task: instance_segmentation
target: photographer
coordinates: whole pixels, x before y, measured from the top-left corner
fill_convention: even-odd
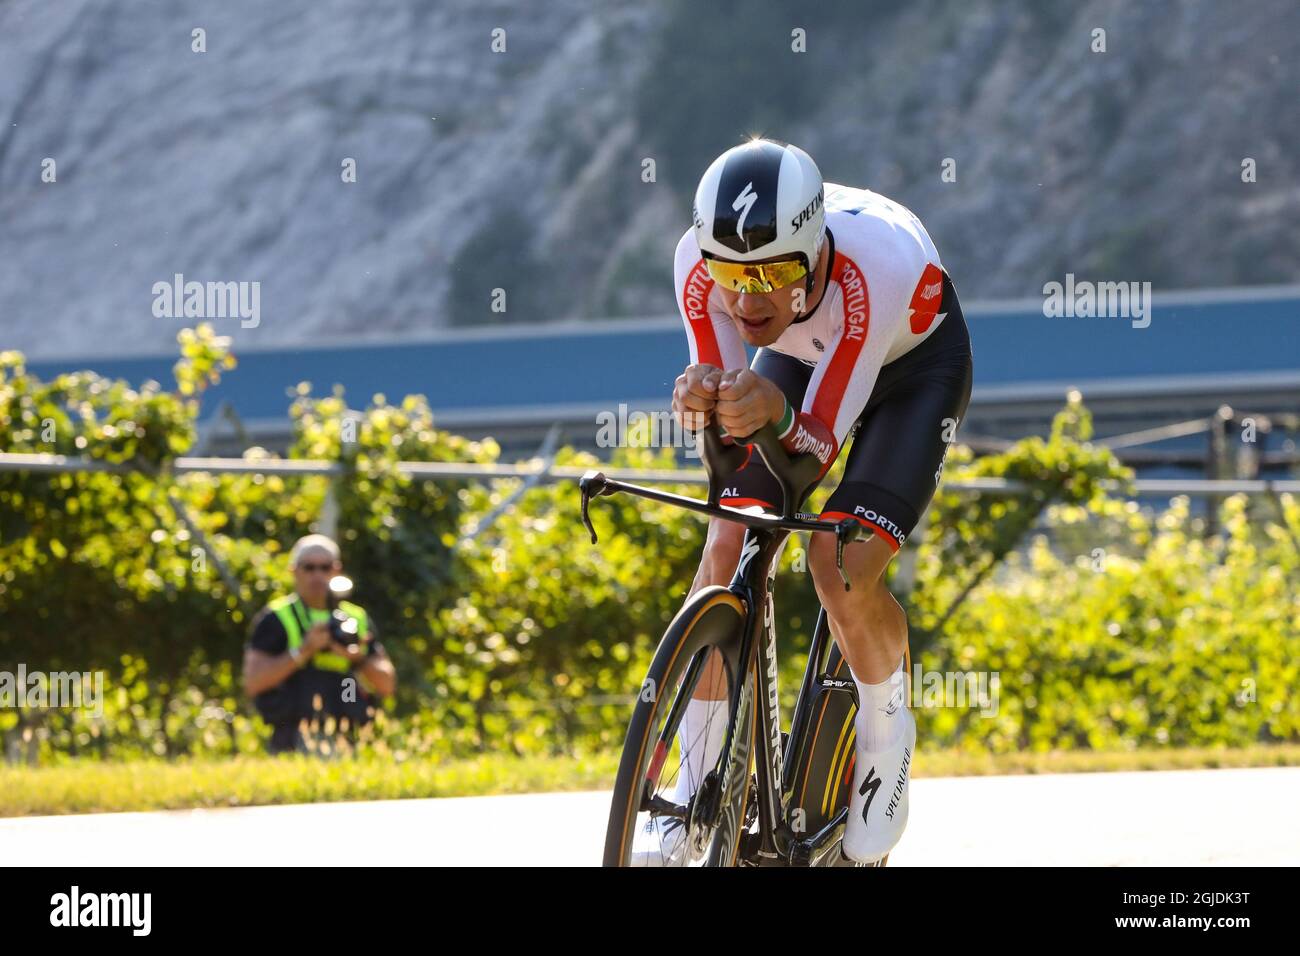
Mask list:
[[[332,595],[329,582],[342,571],[338,544],[324,535],[312,534],[297,540],[291,553],[296,593],[272,601],[254,620],[244,659],[242,684],[263,717],[274,728],[269,749],[273,753],[303,749],[302,722],[315,723],[327,716],[346,721],[352,730],[371,721],[377,700],[393,693],[396,677],[393,665],[376,638],[376,627],[361,607]]]

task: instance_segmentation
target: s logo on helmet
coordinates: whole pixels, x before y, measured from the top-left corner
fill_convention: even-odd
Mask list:
[[[753,191],[753,184],[751,180],[733,202],[732,209],[741,213],[738,219],[736,233],[739,238],[744,239],[744,227],[745,221],[758,197]]]

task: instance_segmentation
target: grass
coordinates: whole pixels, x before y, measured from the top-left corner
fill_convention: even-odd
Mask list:
[[[590,758],[523,758],[491,756],[455,761],[408,760],[400,763],[365,757],[325,761],[299,757],[253,757],[184,761],[88,762],[52,767],[0,767],[0,817],[99,812],[241,807],[258,805],[608,789],[615,774],[618,756],[612,753]],[[917,756],[914,775],[923,777],[1036,773],[1134,771],[1238,767],[1300,766],[1300,743],[1242,748],[1177,748],[1116,752],[1058,752],[997,755],[921,749]]]
[[[1116,752],[1106,751],[1056,751],[1041,753],[1028,752],[1005,754],[975,753],[953,750],[927,751],[923,746],[918,748],[913,774],[918,777],[975,776],[1010,774],[1076,773],[1290,766],[1300,766],[1300,744],[1275,744],[1233,748],[1166,748]]]

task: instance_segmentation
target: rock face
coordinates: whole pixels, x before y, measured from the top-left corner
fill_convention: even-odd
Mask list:
[[[258,322],[214,318],[241,348],[419,335],[454,326],[673,313],[670,252],[688,223],[692,183],[712,156],[753,131],[803,144],[831,180],[873,187],[907,204],[925,220],[965,299],[1028,296],[1070,271],[1081,277],[1153,282],[1157,289],[1297,281],[1300,259],[1300,128],[1294,106],[1300,68],[1300,6],[1288,2],[880,3],[715,3],[552,0],[544,4],[225,0],[222,4],[9,0],[0,6],[0,346],[46,357],[169,351],[185,318],[155,315],[155,282],[260,282]],[[355,160],[356,182],[344,182],[345,161]],[[1249,160],[1257,181],[1241,181]]]

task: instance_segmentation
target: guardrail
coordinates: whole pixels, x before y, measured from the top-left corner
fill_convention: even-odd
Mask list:
[[[589,469],[545,463],[508,465],[444,462],[399,462],[398,472],[417,480],[521,478],[543,483],[578,479]],[[168,466],[171,473],[254,474],[289,476],[340,476],[345,470],[339,462],[318,460],[181,457],[171,461]],[[1300,480],[1280,479],[1136,479],[1129,485],[1138,494],[1167,494],[1197,496],[1237,494],[1300,494]],[[0,453],[0,471],[23,471],[51,473],[104,472],[124,474],[144,471],[138,467],[92,459],[51,454]],[[708,482],[702,469],[671,469],[649,470],[601,468],[609,477],[621,480],[660,483],[704,485]],[[1026,491],[1025,484],[996,477],[943,481],[944,490],[1009,494]],[[1105,487],[1123,487],[1117,482],[1104,482]]]

